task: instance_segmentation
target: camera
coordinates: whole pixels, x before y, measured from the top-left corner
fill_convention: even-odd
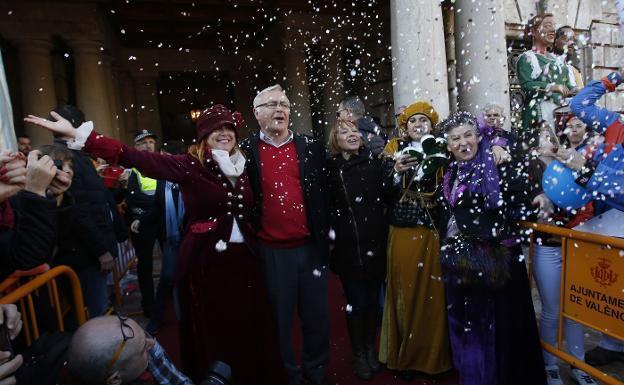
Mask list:
[[[207,371],[205,378],[200,385],[231,385],[231,369],[229,365],[220,361],[216,361],[212,363]]]

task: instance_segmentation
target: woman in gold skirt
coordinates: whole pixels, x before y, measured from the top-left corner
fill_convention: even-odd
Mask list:
[[[384,151],[385,158],[384,163],[392,198],[388,251],[387,287],[384,310],[380,346],[380,361],[386,364],[389,369],[398,370],[403,379],[410,380],[418,373],[433,375],[445,372],[452,368],[452,364],[448,334],[444,286],[439,258],[440,242],[435,223],[437,216],[436,193],[442,181],[445,150],[432,150],[432,142],[437,149],[444,148],[430,135],[432,128],[438,121],[438,114],[428,102],[415,102],[406,108],[399,118],[402,136],[389,141]]]

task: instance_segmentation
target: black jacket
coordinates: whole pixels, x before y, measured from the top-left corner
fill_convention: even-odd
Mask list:
[[[154,205],[155,199],[155,195],[145,194],[141,189],[139,179],[137,173],[133,170],[128,180],[128,184],[125,196],[125,199],[127,207],[127,218],[130,224],[131,222],[137,219],[143,224],[145,215],[151,210]]]
[[[71,193],[67,192],[63,195],[63,200],[57,210],[57,221],[58,225],[57,240],[57,249],[53,260],[54,265],[66,265],[75,270],[80,270],[93,265],[98,266],[99,262],[97,258],[84,257],[90,253],[85,248],[85,243],[78,234],[83,230],[80,227],[79,217],[82,213],[77,206]]]
[[[326,201],[325,180],[326,168],[326,149],[321,143],[307,136],[295,133],[294,138],[298,159],[300,173],[303,177],[301,184],[303,190],[309,229],[312,241],[317,249],[318,261],[323,264],[327,263],[329,253],[328,236],[328,211]],[[253,223],[257,231],[260,229],[261,223],[262,194],[261,169],[259,151],[260,134],[256,133],[241,142],[240,146],[248,161],[247,169],[254,196]]]
[[[381,160],[373,157],[372,153],[366,149],[362,149],[359,154],[351,156],[348,161],[340,154],[331,158],[328,162],[328,190],[330,197],[331,226],[335,232],[334,248],[331,253],[330,266],[334,272],[342,276],[364,279],[383,278],[387,266],[386,256],[388,229],[388,223],[385,211],[383,174]]]
[[[97,172],[88,155],[81,151],[71,150],[73,154],[73,168],[74,174],[71,187],[68,191],[74,199],[75,205],[75,226],[81,230],[74,235],[80,244],[80,249],[84,252],[83,257],[88,259],[97,261],[99,256],[109,251],[113,256],[117,256],[117,240],[113,223],[113,218],[115,207],[111,205],[111,196]]]
[[[455,207],[451,207],[443,196],[443,189],[440,189],[439,198],[442,209],[437,226],[442,239],[446,238],[449,219],[454,215],[460,233],[481,239],[498,240],[503,240],[518,234],[519,230],[516,221],[525,215],[529,202],[530,186],[525,170],[517,167],[512,163],[504,163],[498,166],[503,205],[496,209],[485,209],[485,197],[480,194],[471,194],[466,190],[458,200]],[[454,170],[450,180],[451,187],[455,178]]]
[[[372,152],[373,156],[377,157],[383,150],[386,143],[385,139],[381,135],[381,128],[373,120],[373,119],[367,116],[359,118],[356,122],[357,128],[362,136],[365,147]]]
[[[157,238],[162,248],[167,238],[166,227],[166,204],[165,199],[166,185],[167,181],[163,180],[158,180],[156,190],[154,196],[154,201],[152,206],[146,214],[142,218],[140,227],[140,231],[149,225],[150,230],[155,232]],[[185,223],[181,223],[181,228],[185,229]]]
[[[437,225],[436,220],[439,208],[436,202],[442,179],[442,166],[433,175],[425,175],[418,181],[414,180],[415,174],[415,169],[408,170],[402,173],[395,173],[394,168],[396,161],[391,155],[383,158],[384,179],[390,204],[389,215],[390,224],[395,227],[414,227],[420,225],[435,229]],[[397,151],[401,151],[410,145],[410,142],[403,140],[397,140]]]
[[[42,197],[26,191],[22,191],[11,199],[15,219],[13,228],[9,230],[0,230],[0,281],[16,270],[28,270],[41,264],[50,262],[56,241],[56,205],[54,200]]]

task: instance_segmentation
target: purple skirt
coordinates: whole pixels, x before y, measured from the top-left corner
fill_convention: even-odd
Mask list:
[[[492,290],[451,285],[446,285],[446,290],[449,330],[454,366],[459,371],[460,385],[543,385],[547,383],[538,331],[525,263],[512,256],[510,281],[501,289]],[[517,247],[511,249],[512,255],[517,257],[522,251]]]

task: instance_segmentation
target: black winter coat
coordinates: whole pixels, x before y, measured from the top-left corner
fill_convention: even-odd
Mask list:
[[[363,279],[384,278],[386,270],[386,256],[388,229],[388,222],[386,217],[383,176],[381,160],[374,158],[370,150],[364,149],[357,155],[352,155],[348,161],[340,154],[331,158],[328,162],[328,190],[330,195],[331,225],[335,232],[334,248],[331,254],[330,265],[332,271],[344,277]]]
[[[83,151],[71,150],[73,157],[73,167],[74,175],[71,186],[68,192],[73,196],[75,203],[75,215],[76,227],[81,230],[74,234],[80,244],[80,248],[84,251],[83,257],[99,262],[98,257],[109,251],[113,256],[117,256],[117,239],[113,223],[113,212],[116,208],[111,205],[111,196],[88,156]]]
[[[57,219],[58,227],[56,243],[57,247],[53,262],[54,265],[66,265],[77,271],[79,271],[89,266],[99,266],[99,260],[96,258],[88,258],[89,252],[86,248],[84,240],[78,234],[82,232],[80,225],[80,218],[81,212],[70,192],[65,192],[61,204],[57,209]]]
[[[294,139],[298,158],[299,172],[303,177],[301,184],[303,191],[307,217],[311,240],[317,252],[316,256],[320,258],[316,262],[326,266],[329,256],[328,232],[329,226],[326,191],[323,189],[326,185],[326,150],[323,144],[307,136],[295,132]],[[252,214],[252,219],[255,229],[260,230],[262,201],[263,197],[262,190],[262,171],[260,162],[259,147],[260,141],[259,132],[240,142],[240,147],[248,161],[246,166],[254,195],[254,206]]]
[[[29,270],[41,264],[50,262],[56,241],[56,201],[26,191],[22,191],[11,199],[15,219],[13,228],[0,230],[0,281],[16,270]]]
[[[373,156],[377,157],[383,151],[386,144],[386,140],[381,136],[381,129],[370,116],[365,116],[360,118],[355,122],[360,133],[362,137],[365,147],[370,150]]]

